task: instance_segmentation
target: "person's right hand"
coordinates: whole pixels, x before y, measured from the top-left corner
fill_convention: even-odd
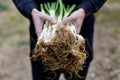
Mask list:
[[[42,30],[44,25],[44,21],[47,21],[51,23],[52,24],[56,24],[56,20],[53,18],[41,12],[36,9],[33,9],[31,13],[35,27],[35,30],[38,37],[39,37],[42,32]]]

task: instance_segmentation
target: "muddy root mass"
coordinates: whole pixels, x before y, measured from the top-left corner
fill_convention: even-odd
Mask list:
[[[85,40],[79,40],[77,36],[75,37],[72,32],[64,27],[60,27],[56,30],[56,34],[55,37],[50,41],[46,43],[43,39],[42,41],[42,39],[38,41],[38,43],[35,48],[34,51],[34,53],[32,57],[33,60],[42,60],[43,64],[46,66],[46,70],[50,70],[54,71],[58,70],[62,70],[66,71],[71,74],[75,73],[76,75],[78,72],[78,71],[83,69],[83,65],[86,59],[85,42]]]

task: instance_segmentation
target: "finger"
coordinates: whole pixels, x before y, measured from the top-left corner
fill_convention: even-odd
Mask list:
[[[41,19],[38,18],[40,17],[33,17],[33,21],[35,26],[35,30],[38,37],[40,34],[41,34],[43,26],[43,20]]]
[[[37,37],[39,38],[42,32],[41,30],[41,33],[37,33]]]
[[[54,24],[58,23],[57,22],[55,19],[45,14],[43,14],[42,19],[46,20],[51,23]]]
[[[71,18],[69,17],[68,17],[64,19],[60,22],[58,23],[63,24],[68,24],[66,23],[71,22]]]
[[[79,20],[77,20],[74,22],[73,23],[75,26],[77,34],[79,34],[81,30],[82,24],[83,21]]]
[[[73,21],[74,19],[74,17],[70,16],[66,18],[61,21],[60,24],[66,24]]]
[[[41,19],[38,18],[40,17],[34,17],[33,20],[35,26],[39,26],[42,27],[43,25],[43,20]]]

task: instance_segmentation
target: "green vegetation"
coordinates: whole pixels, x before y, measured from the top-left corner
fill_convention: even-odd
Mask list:
[[[0,12],[9,10],[9,7],[5,5],[0,3]]]
[[[120,1],[120,0],[106,0],[110,3],[119,3]]]
[[[29,45],[29,40],[28,39],[26,40],[21,40],[17,42],[13,42],[11,45],[15,47],[21,47],[19,46]]]

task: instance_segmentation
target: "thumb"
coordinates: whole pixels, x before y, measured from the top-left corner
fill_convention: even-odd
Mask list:
[[[49,22],[53,24],[56,24],[57,22],[55,19],[47,15],[43,15],[45,21],[46,20]]]
[[[68,17],[64,19],[60,22],[58,23],[61,24],[66,24],[72,21],[72,18],[70,17]]]

